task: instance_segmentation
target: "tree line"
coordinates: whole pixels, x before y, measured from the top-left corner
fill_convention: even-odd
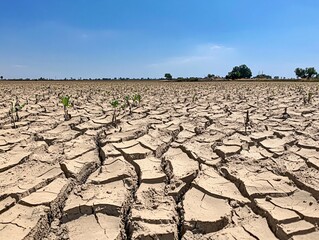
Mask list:
[[[250,68],[246,65],[244,64],[242,65],[233,67],[232,71],[228,72],[228,74],[223,78],[232,80],[241,79],[252,79],[250,78],[257,79],[280,79],[279,75],[273,77],[264,73],[256,75],[257,76],[252,77],[252,72]],[[319,75],[314,67],[304,68],[296,68],[294,72],[298,80],[299,79],[310,79],[315,78],[319,79]],[[170,73],[166,73],[164,76],[166,80],[171,80],[174,78],[173,77]],[[206,78],[211,79],[218,78],[222,78],[224,77],[220,77],[213,75],[215,74],[208,74]],[[176,80],[183,79],[181,78],[177,78]],[[189,79],[197,79],[193,77]]]

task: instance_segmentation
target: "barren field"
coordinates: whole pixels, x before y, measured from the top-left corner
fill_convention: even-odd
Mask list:
[[[260,83],[246,82],[192,83],[136,82],[0,82],[0,240],[42,239],[47,240],[68,239],[75,240],[128,239],[239,240],[268,240],[277,239],[310,240],[319,239],[319,106],[318,83]],[[130,99],[131,109],[118,107],[116,124],[112,124],[114,109],[110,103],[114,98],[121,100],[127,95],[137,94],[141,95],[142,102],[134,104]],[[18,111],[19,119],[14,125],[8,113],[16,96],[21,104],[28,103]],[[71,106],[67,109],[72,119],[65,121],[61,97],[70,95]]]

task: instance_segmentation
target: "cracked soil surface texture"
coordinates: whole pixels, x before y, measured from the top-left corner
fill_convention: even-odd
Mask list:
[[[0,119],[0,240],[24,240],[28,239],[61,240],[101,239],[114,240],[140,239],[187,240],[270,240],[274,239],[309,240],[319,239],[319,99],[317,83],[249,82],[173,83],[167,82],[1,82]],[[116,124],[112,123],[113,109],[109,102],[114,98],[122,100],[125,95],[141,94],[142,100],[139,104],[130,100],[131,110],[118,108]],[[20,118],[13,124],[8,114],[11,104],[17,97],[20,104],[27,103],[18,113]],[[70,95],[72,104],[68,109],[71,119],[66,122],[60,96]]]

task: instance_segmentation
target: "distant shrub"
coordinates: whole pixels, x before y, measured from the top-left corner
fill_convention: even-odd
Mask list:
[[[257,75],[253,78],[258,79],[272,79],[272,76],[264,74],[260,74],[258,75]]]

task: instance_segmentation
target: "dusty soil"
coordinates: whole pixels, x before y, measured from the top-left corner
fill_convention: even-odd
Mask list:
[[[0,108],[0,240],[38,239],[76,239],[181,239],[185,240],[210,239],[258,239],[262,240],[281,239],[319,239],[318,225],[319,219],[319,100],[317,83],[186,83],[137,82],[1,82]],[[118,111],[116,128],[111,122],[113,111],[109,101],[139,92],[142,97],[141,103],[133,107],[131,116],[128,109]],[[20,103],[29,102],[19,113],[19,118],[14,129],[8,114],[11,103],[17,96]],[[64,122],[64,111],[59,97],[69,94],[74,106],[67,109],[72,119]],[[314,93],[308,103],[308,92]],[[244,121],[249,110],[249,121]]]

